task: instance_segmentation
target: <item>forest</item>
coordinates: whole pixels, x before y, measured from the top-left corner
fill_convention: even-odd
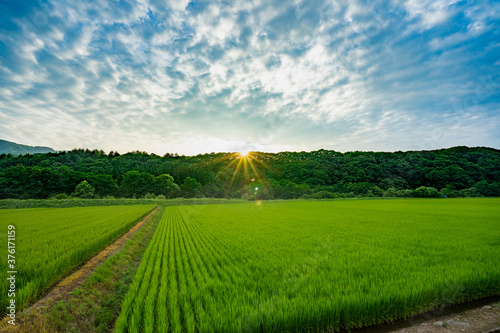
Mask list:
[[[338,152],[331,150],[321,150],[309,152],[251,153],[247,155],[236,153],[217,153],[183,156],[168,153],[163,156],[138,151],[122,154],[113,151],[106,153],[100,150],[76,149],[69,151],[40,154],[28,154],[16,156],[9,154],[0,154],[0,199],[134,198],[203,198],[241,198],[251,200],[282,199],[322,199],[352,197],[469,197],[500,196],[500,150],[482,147],[471,148],[461,146],[445,149],[424,151],[392,152]]]

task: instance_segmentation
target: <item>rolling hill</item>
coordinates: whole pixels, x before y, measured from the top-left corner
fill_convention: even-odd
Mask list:
[[[55,150],[49,147],[37,146],[32,146],[20,144],[4,140],[0,140],[0,154],[11,154],[15,156],[17,155],[21,155],[29,153],[30,154],[40,154],[44,153],[55,152]]]

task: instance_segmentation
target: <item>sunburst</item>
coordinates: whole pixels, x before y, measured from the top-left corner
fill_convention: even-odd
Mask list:
[[[249,154],[252,152],[249,150],[242,150],[238,153],[239,155],[239,156],[243,158],[249,156]]]
[[[258,158],[260,153],[249,151],[240,151],[237,156],[227,167],[229,168],[235,164],[236,166],[233,174],[226,190],[226,192],[229,192],[233,186],[236,179],[243,172],[244,182],[247,184],[254,181],[261,181],[261,176],[255,164],[261,164],[266,167]]]
[[[238,152],[225,154],[219,157],[211,159],[200,164],[194,165],[191,167],[206,167],[212,164],[227,162],[225,169],[232,173],[231,177],[225,191],[227,195],[231,190],[238,177],[242,178],[244,185],[256,182],[252,189],[262,187],[260,186],[265,186],[261,175],[259,172],[260,167],[263,167],[267,169],[273,169],[263,160],[265,159],[272,158],[272,155],[248,150],[242,150]]]

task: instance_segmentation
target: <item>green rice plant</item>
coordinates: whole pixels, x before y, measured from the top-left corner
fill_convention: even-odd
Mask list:
[[[13,270],[17,271],[16,278],[16,310],[19,311],[35,300],[62,277],[81,265],[128,230],[150,211],[155,207],[152,205],[139,205],[141,206],[74,208],[54,208],[6,209],[0,210],[0,233],[2,238],[6,240],[8,226],[12,224],[15,228],[15,259],[14,269],[7,265],[7,245],[0,247],[0,269],[4,272]],[[0,300],[0,315],[5,315],[8,298],[3,296]],[[0,284],[0,291],[2,295],[7,295],[8,286],[6,279],[1,279]]]
[[[339,331],[384,323],[442,307],[493,295],[500,295],[500,199],[416,199],[412,200],[395,200],[296,202],[256,202],[239,204],[185,207],[166,207],[164,216],[146,253],[154,251],[154,255],[145,255],[125,300],[116,327],[116,332],[274,332]],[[134,316],[136,304],[146,304],[146,315]],[[150,272],[146,279],[143,271]]]

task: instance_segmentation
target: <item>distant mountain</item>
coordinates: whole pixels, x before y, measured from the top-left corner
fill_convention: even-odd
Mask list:
[[[11,154],[15,156],[29,153],[30,154],[38,154],[45,153],[54,152],[56,151],[49,147],[37,146],[32,146],[19,144],[11,142],[4,140],[0,140],[0,154]]]

